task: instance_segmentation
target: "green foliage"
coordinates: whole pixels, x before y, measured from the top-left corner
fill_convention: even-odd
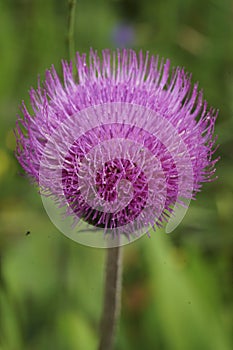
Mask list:
[[[115,25],[124,19],[134,27],[136,36],[133,45],[136,50],[141,48],[171,59],[173,65],[185,66],[188,71],[193,72],[193,79],[199,82],[209,103],[220,110],[216,130],[221,145],[217,153],[222,156],[217,169],[218,181],[204,186],[196,201],[192,203],[183,222],[171,235],[152,233],[152,238],[144,237],[133,244],[124,248],[124,283],[122,297],[122,316],[115,349],[208,350],[227,350],[231,348],[232,302],[231,278],[233,210],[232,150],[233,144],[233,24],[232,19],[233,9],[231,0],[186,0],[146,0],[142,1],[118,0],[113,1],[95,0],[78,0],[75,34],[77,50],[86,51],[91,46],[98,49],[113,47],[112,32]],[[98,331],[103,289],[104,250],[83,247],[65,238],[51,223],[44,210],[36,189],[32,187],[27,179],[18,175],[21,170],[14,157],[15,141],[12,133],[21,98],[28,102],[28,87],[37,85],[37,74],[43,79],[45,69],[53,64],[60,70],[60,59],[66,58],[67,12],[66,1],[47,0],[3,0],[0,4],[0,44],[1,48],[0,83],[0,194],[0,256],[1,260],[0,283],[0,350],[95,349],[98,342]],[[24,235],[30,229],[30,235]]]

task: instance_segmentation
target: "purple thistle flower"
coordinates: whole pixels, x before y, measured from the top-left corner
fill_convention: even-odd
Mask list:
[[[200,191],[202,183],[213,180],[217,159],[213,160],[215,139],[213,135],[217,112],[212,108],[207,111],[207,102],[203,100],[203,92],[198,90],[198,83],[191,87],[191,77],[181,68],[173,68],[171,74],[169,60],[159,62],[158,57],[123,49],[112,53],[108,50],[103,50],[101,58],[95,51],[90,50],[89,59],[83,54],[76,53],[77,78],[73,77],[72,64],[62,61],[63,79],[61,80],[53,67],[48,71],[43,86],[39,81],[37,90],[31,89],[30,94],[31,105],[33,112],[29,112],[24,103],[22,107],[23,117],[18,119],[16,129],[17,146],[16,155],[19,162],[28,175],[38,184],[43,195],[52,197],[59,206],[66,208],[66,215],[75,217],[75,223],[82,221],[103,230],[105,234],[111,232],[113,237],[123,234],[130,238],[132,234],[137,237],[152,227],[160,226],[169,221],[174,213],[174,207],[178,204],[184,207]]]

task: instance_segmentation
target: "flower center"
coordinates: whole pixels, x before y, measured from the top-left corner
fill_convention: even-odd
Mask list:
[[[81,136],[70,146],[63,163],[62,176],[63,191],[69,208],[76,217],[95,227],[107,229],[114,229],[117,233],[119,228],[120,232],[133,232],[147,225],[153,226],[155,221],[161,221],[164,209],[169,211],[169,206],[175,202],[177,194],[177,171],[171,156],[162,143],[152,135],[140,128],[117,123],[115,124],[107,124],[90,129]]]
[[[95,186],[98,198],[93,199],[95,203],[94,207],[90,206],[86,201],[80,189],[78,177],[74,179],[72,184],[63,188],[68,202],[74,213],[93,226],[104,228],[115,228],[126,225],[129,223],[134,221],[143,209],[147,201],[148,193],[148,189],[147,178],[141,169],[135,164],[131,160],[119,158],[120,159],[116,159],[105,162],[101,169],[96,172],[95,181]],[[105,212],[97,209],[99,199],[103,200],[116,206],[114,212]]]

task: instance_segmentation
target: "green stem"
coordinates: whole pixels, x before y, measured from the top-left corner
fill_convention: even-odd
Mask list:
[[[68,29],[67,42],[69,58],[70,60],[74,60],[75,58],[75,45],[74,38],[75,20],[75,14],[76,4],[76,0],[68,0]]]
[[[114,248],[108,248],[107,250],[106,271],[104,295],[104,302],[103,306],[101,323],[100,336],[100,342],[98,350],[111,350],[114,342],[114,337],[116,329],[117,321],[120,313],[120,309],[122,277],[122,256],[121,247],[116,247]]]

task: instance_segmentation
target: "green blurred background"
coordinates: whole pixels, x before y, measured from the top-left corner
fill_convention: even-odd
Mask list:
[[[170,58],[173,66],[180,65],[193,73],[193,80],[198,81],[209,104],[220,109],[216,130],[220,147],[217,153],[222,158],[217,165],[217,174],[219,178],[216,182],[204,185],[203,190],[192,203],[185,218],[178,228],[170,235],[157,231],[150,239],[146,236],[124,248],[124,265],[121,319],[116,341],[116,349],[149,350],[224,350],[231,349],[232,316],[233,202],[233,2],[229,0],[77,0],[75,37],[77,50],[88,51],[90,46],[99,49],[126,45]],[[0,285],[0,350],[7,350],[64,350],[91,350],[96,348],[99,336],[98,331],[102,301],[105,251],[79,245],[63,236],[50,221],[42,205],[40,196],[27,179],[19,175],[21,170],[14,157],[15,140],[12,131],[22,98],[28,103],[28,89],[32,86],[36,87],[38,73],[43,79],[45,70],[53,64],[60,71],[60,60],[68,57],[65,39],[67,31],[67,4],[65,0],[1,0],[0,5],[0,230],[0,256],[1,260]],[[31,234],[25,235],[28,230]]]

